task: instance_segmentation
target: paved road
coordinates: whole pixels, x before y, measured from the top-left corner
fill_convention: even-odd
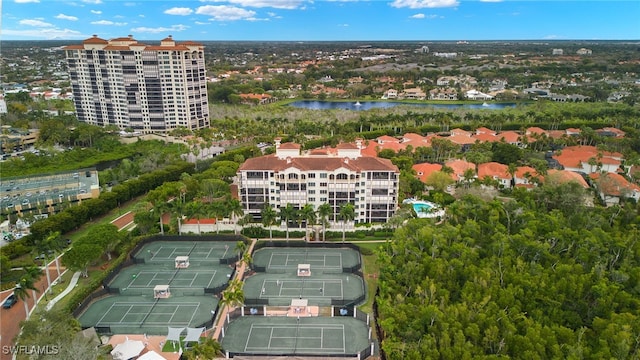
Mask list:
[[[0,308],[0,360],[8,360],[12,358],[9,354],[5,354],[5,349],[14,344],[14,339],[18,334],[20,330],[20,322],[26,319],[24,304],[22,300],[19,300],[12,308],[8,309]],[[35,284],[36,288],[39,292],[35,295],[39,298],[43,296],[43,292],[47,287],[47,278],[45,272]],[[55,263],[51,263],[48,268],[49,273],[52,281],[58,277],[58,273],[56,269]],[[0,293],[0,302],[3,302],[14,290],[8,290]],[[36,299],[28,298],[26,302],[30,311],[34,308],[34,303]],[[61,275],[65,268],[61,267],[60,271]]]

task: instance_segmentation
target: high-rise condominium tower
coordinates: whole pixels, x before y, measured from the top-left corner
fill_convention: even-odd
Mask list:
[[[80,121],[99,126],[114,125],[123,130],[128,128],[143,133],[166,132],[181,126],[191,130],[209,127],[209,116],[204,55],[204,45],[193,42],[175,42],[170,35],[161,41],[159,45],[148,45],[137,42],[132,36],[105,40],[95,36],[83,41],[81,45],[71,45],[64,48],[66,54],[77,116]]]

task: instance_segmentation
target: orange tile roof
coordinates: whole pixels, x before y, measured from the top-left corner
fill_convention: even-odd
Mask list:
[[[505,142],[510,143],[516,143],[520,142],[520,134],[514,131],[505,131],[500,133],[496,136],[501,140],[504,139]]]
[[[417,164],[412,166],[412,167],[416,172],[416,176],[423,182],[425,182],[428,176],[430,176],[433,172],[442,170],[442,164],[422,163],[421,164]]]
[[[467,161],[459,159],[454,160],[446,161],[445,165],[453,170],[452,178],[457,181],[463,178],[464,173],[467,169],[471,169],[475,172],[475,164]]]
[[[481,142],[496,142],[500,141],[500,139],[499,135],[495,135],[488,133],[481,133],[473,136],[475,139]]]
[[[527,176],[527,174],[532,177],[540,177],[536,169],[533,168],[528,166],[520,166],[522,167],[517,167],[516,171],[514,174],[515,177],[521,179],[525,179]]]
[[[469,136],[460,134],[455,134],[457,135],[452,135],[448,137],[444,137],[444,139],[447,139],[453,143],[460,145],[474,144],[476,140],[474,137]]]
[[[625,195],[630,192],[639,192],[640,188],[638,185],[631,183],[625,178],[619,174],[613,173],[593,173],[588,175],[596,182],[598,187],[599,191],[606,195],[613,196],[621,196]]]
[[[248,170],[272,170],[278,172],[293,167],[304,171],[315,170],[319,170],[332,171],[342,167],[356,172],[363,171],[382,170],[399,172],[397,166],[393,165],[390,160],[381,158],[366,156],[346,160],[339,157],[295,157],[288,159],[279,159],[273,154],[248,159],[240,166],[239,171]]]
[[[599,151],[596,147],[580,145],[580,146],[565,147],[561,152],[552,157],[565,167],[571,167],[573,168],[582,167],[581,163],[588,163],[590,159],[594,158],[597,159],[600,153],[601,157],[598,161],[603,163],[601,164],[616,165],[620,165],[621,163],[622,154],[615,152]]]
[[[563,170],[550,169],[547,171],[547,175],[543,181],[556,181],[560,183],[564,183],[573,181],[578,183],[585,189],[589,188],[589,186],[584,178],[579,174],[573,171]]]
[[[488,128],[484,127],[480,127],[476,129],[475,133],[478,134],[484,134],[482,133],[491,134],[496,134],[496,132]]]
[[[108,44],[108,41],[101,38],[97,37],[97,35],[93,35],[93,37],[86,39],[83,42],[83,44]]]
[[[300,144],[298,144],[290,142],[288,142],[280,144],[279,148],[282,149],[299,149],[301,148]]]
[[[199,221],[200,226],[201,225],[211,224],[215,224],[217,219],[213,218],[202,218],[200,219],[187,219],[182,221],[183,226],[184,225],[197,225]]]
[[[546,132],[544,129],[537,127],[530,127],[528,128],[527,128],[525,133],[526,135],[537,134],[546,134]]]
[[[508,166],[506,165],[495,162],[489,162],[487,163],[479,164],[478,169],[478,178],[482,179],[488,176],[492,178],[507,179],[511,179],[511,175],[508,172]]]

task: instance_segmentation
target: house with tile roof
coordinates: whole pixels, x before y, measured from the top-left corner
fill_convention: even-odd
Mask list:
[[[504,188],[511,188],[511,183],[512,177],[509,173],[507,165],[502,164],[495,162],[487,162],[489,163],[478,164],[478,179],[482,181],[488,178],[492,180],[497,181],[499,187]]]
[[[547,174],[544,178],[544,183],[560,183],[575,182],[579,184],[582,188],[587,189],[591,187],[589,185],[583,177],[583,176],[575,172],[566,170],[548,169]]]
[[[364,143],[348,144],[341,144],[331,151],[318,152],[314,151],[302,152],[299,144],[287,143],[280,144],[280,139],[275,140],[276,153],[246,160],[238,169],[237,176],[238,196],[245,214],[250,214],[257,220],[261,219],[261,211],[267,205],[277,210],[290,204],[298,210],[310,203],[316,210],[320,205],[327,203],[333,208],[329,220],[331,227],[342,226],[342,221],[338,215],[344,203],[352,203],[355,208],[355,218],[349,226],[360,223],[384,223],[396,212],[398,200],[400,170],[390,160],[362,154]]]
[[[521,186],[529,188],[533,187],[538,185],[538,183],[542,183],[544,179],[543,175],[538,174],[537,170],[531,167],[526,166],[517,167],[513,177],[513,182],[515,186]]]
[[[453,170],[452,177],[456,182],[460,182],[465,180],[464,173],[469,169],[473,170],[475,176],[476,168],[475,164],[461,159],[454,159],[446,162],[445,165]]]
[[[413,170],[416,171],[416,176],[424,183],[429,176],[433,173],[437,171],[441,171],[443,166],[441,164],[427,163],[419,163],[421,164],[416,164],[412,166]]]
[[[552,157],[567,170],[588,174],[603,171],[613,173],[617,172],[622,163],[622,154],[615,152],[600,151],[595,146],[589,146],[582,145],[576,146],[566,147]]]
[[[621,199],[633,199],[636,201],[640,201],[640,187],[633,183],[629,182],[626,178],[619,174],[615,173],[596,173],[598,172],[588,175],[592,179],[599,196],[607,206],[615,205],[620,203]]]

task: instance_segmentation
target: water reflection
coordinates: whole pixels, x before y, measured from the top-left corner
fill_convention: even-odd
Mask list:
[[[472,104],[459,104],[461,103],[452,104],[411,103],[378,101],[351,102],[333,101],[302,100],[290,103],[288,106],[313,110],[329,110],[333,109],[352,110],[366,110],[378,108],[383,109],[390,108],[403,105],[407,106],[422,107],[427,107],[439,109],[458,109],[462,108],[467,109],[497,109],[512,108],[517,105],[514,103],[494,103]]]

